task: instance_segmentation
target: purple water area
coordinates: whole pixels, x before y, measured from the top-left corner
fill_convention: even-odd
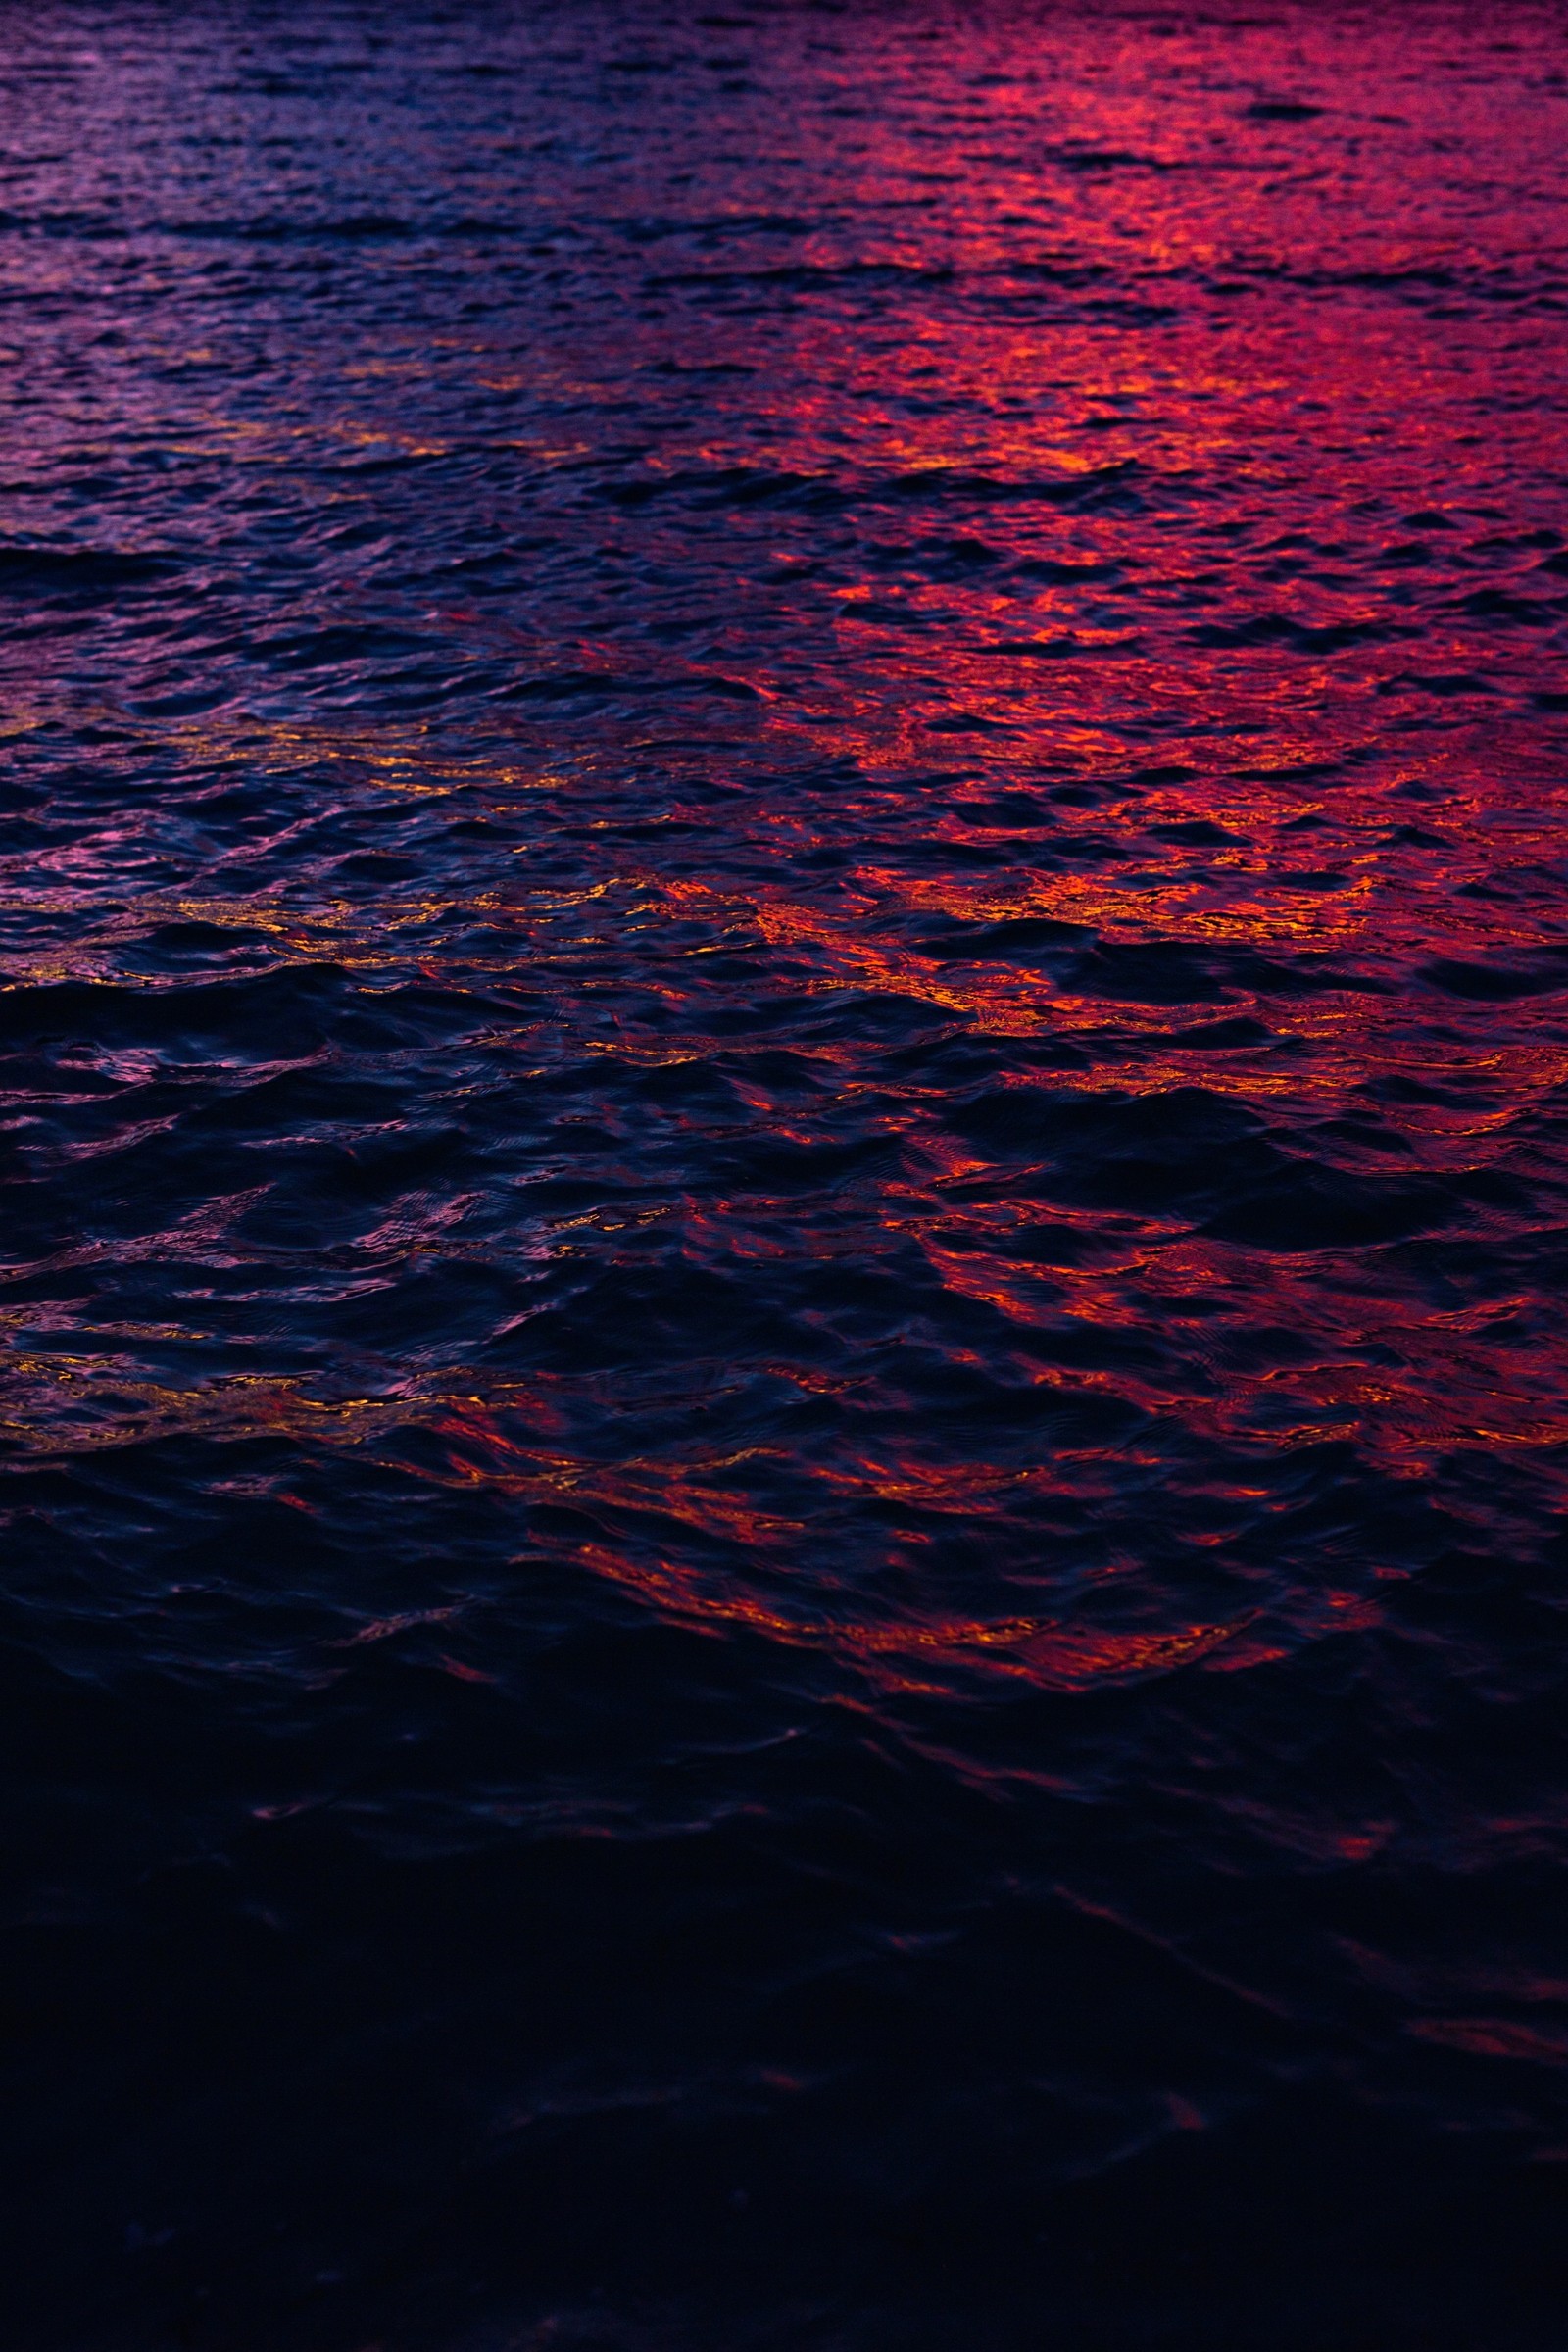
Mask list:
[[[15,0],[0,8],[1,1323],[0,1725],[11,1842],[0,1901],[5,2342],[25,2352],[1561,2352],[1568,2154],[1563,1612],[1567,1422],[1568,16],[1535,5],[823,6]]]

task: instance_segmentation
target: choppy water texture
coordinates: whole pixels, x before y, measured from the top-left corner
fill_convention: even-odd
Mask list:
[[[1484,2347],[1560,2344],[1568,1980],[1562,1947],[1568,896],[1564,896],[1568,19],[1528,6],[1171,10],[52,5],[0,12],[3,433],[4,1695],[10,2342],[90,2352],[538,2347]]]

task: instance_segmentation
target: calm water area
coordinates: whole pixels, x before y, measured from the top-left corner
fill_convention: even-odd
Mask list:
[[[1568,12],[1560,5],[663,0],[0,0],[0,1735],[3,2341],[41,2352],[1562,2352],[1568,2279]]]

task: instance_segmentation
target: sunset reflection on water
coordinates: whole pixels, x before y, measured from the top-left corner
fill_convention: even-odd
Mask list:
[[[6,1636],[22,1860],[10,1930],[32,2054],[14,2202],[83,2352],[179,2328],[217,2352],[806,2342],[798,2295],[846,2347],[1005,2341],[1054,2312],[1064,2346],[1220,2345],[1343,2346],[1457,2351],[1481,2303],[1462,2227],[1417,2260],[1421,2212],[1521,2214],[1568,2141],[1551,1875],[1560,1867],[1568,944],[1563,342],[1568,50],[1558,10],[807,9],[271,10],[72,5],[4,10],[1,1020],[7,1064],[0,1423],[11,1477]],[[1105,2283],[1134,2240],[1154,2285]]]

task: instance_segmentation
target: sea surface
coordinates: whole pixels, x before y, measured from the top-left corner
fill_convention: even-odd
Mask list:
[[[1537,5],[536,0],[0,0],[0,1321],[4,2342],[41,2352],[1561,2352],[1568,2251],[1568,11]]]

